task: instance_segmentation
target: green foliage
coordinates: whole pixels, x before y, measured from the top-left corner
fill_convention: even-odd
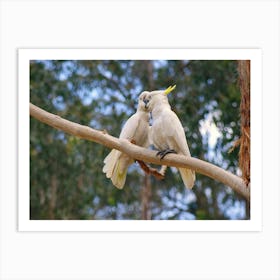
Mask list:
[[[170,85],[177,84],[176,90],[169,95],[170,104],[179,117],[184,127],[192,156],[212,162],[235,173],[238,171],[237,150],[229,155],[228,151],[239,136],[239,111],[240,95],[237,83],[236,61],[152,61],[152,78],[145,61],[30,61],[30,98],[32,103],[46,110],[69,120],[98,129],[108,131],[111,135],[118,136],[124,123],[135,111],[137,104],[137,96],[144,90],[164,89]],[[142,192],[144,185],[144,175],[136,163],[129,168],[126,184],[123,190],[117,190],[102,172],[103,160],[109,152],[107,148],[95,143],[75,138],[30,118],[30,213],[31,219],[141,219]],[[153,219],[213,219],[246,218],[244,201],[224,185],[204,176],[197,174],[197,180],[193,191],[186,190],[176,169],[168,168],[165,181],[157,181],[151,177],[151,197],[150,206]],[[213,135],[202,132],[207,121],[218,128],[220,137],[211,141]],[[149,88],[152,79],[154,88]]]

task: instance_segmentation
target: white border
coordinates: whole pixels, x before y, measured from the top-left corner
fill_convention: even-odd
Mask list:
[[[18,49],[19,109],[18,121],[19,135],[18,143],[19,147],[19,153],[18,168],[19,172],[18,183],[19,204],[18,211],[18,230],[21,231],[261,231],[262,225],[262,214],[261,191],[262,175],[261,156],[260,152],[262,145],[262,129],[261,125],[262,121],[262,96],[261,87],[262,89],[261,53],[261,49]],[[190,221],[95,221],[91,220],[83,221],[64,220],[46,221],[29,220],[29,102],[29,61],[38,59],[42,60],[47,59],[75,59],[79,60],[112,59],[160,59],[191,60],[251,60],[251,187],[251,220],[208,221],[202,221],[198,220]]]

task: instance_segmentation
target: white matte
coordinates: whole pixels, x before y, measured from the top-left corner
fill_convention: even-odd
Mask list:
[[[279,223],[280,219],[279,203],[279,60],[279,2],[275,0],[215,1],[106,1],[9,1],[1,0],[1,25],[1,98],[0,102],[1,126],[1,205],[1,279],[12,279],[38,280],[43,279],[168,279],[259,279],[274,280],[279,279]],[[263,232],[230,232],[146,233],[28,233],[17,232],[17,65],[16,48],[24,48],[114,47],[159,47],[200,48],[255,47],[263,49],[263,195]]]

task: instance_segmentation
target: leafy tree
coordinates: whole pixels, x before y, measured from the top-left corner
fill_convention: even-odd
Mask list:
[[[177,61],[173,60],[151,61],[111,61],[92,61],[82,60],[80,61],[31,61],[30,66],[30,98],[32,103],[48,111],[59,115],[69,120],[95,128],[108,131],[111,135],[118,136],[125,121],[136,111],[138,93],[144,90],[163,89],[170,85],[177,84],[176,90],[169,97],[170,104],[183,124],[192,156],[212,162],[235,173],[239,172],[237,151],[227,153],[239,135],[239,111],[240,95],[237,82],[237,61]],[[31,219],[206,219],[241,219],[248,218],[245,206],[245,201],[226,186],[207,177],[197,174],[197,180],[193,190],[186,190],[175,168],[168,168],[165,180],[160,182],[143,174],[137,164],[130,166],[124,190],[117,190],[102,172],[103,160],[110,150],[97,144],[76,138],[47,126],[31,118],[30,141],[30,156],[31,168],[30,191]]]

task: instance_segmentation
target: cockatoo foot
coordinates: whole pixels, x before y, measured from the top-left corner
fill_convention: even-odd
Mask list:
[[[133,144],[136,144],[136,141],[133,139],[132,139],[129,141]]]
[[[136,160],[139,164],[142,170],[147,174],[149,174],[153,175],[156,179],[160,180],[164,179],[164,174],[161,174],[157,169],[150,167],[147,165],[142,161],[138,160]]]
[[[160,151],[155,155],[160,156],[160,159],[163,159],[167,154],[174,153],[176,154],[177,152],[175,150],[171,149],[168,149]]]
[[[151,175],[153,175],[156,179],[161,180],[163,180],[165,176],[158,171],[157,169],[153,168],[150,167],[150,171],[149,169]]]
[[[138,162],[141,168],[146,174],[150,174],[150,170],[148,166],[142,161],[138,160],[135,161]]]

